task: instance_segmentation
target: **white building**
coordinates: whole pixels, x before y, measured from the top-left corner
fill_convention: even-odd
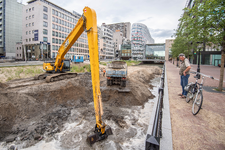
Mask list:
[[[47,0],[31,0],[27,2],[28,4],[23,7],[23,42],[25,46],[28,60],[36,60],[50,58],[55,58],[58,50],[61,45],[70,32],[72,31],[81,15],[75,12],[70,12],[54,4]],[[72,55],[84,55],[84,59],[89,59],[89,51],[88,47],[87,34],[84,32],[80,37],[74,44],[69,51],[65,56],[68,59],[70,59]]]
[[[100,51],[101,49],[104,53],[105,51],[105,57],[102,58],[104,59],[114,59],[114,50],[113,35],[113,31],[108,28],[104,25],[101,25],[101,31],[100,46]]]
[[[148,29],[147,26],[141,23],[134,23],[132,26],[131,37],[131,41],[132,57],[134,59],[144,59],[145,45],[148,44],[152,44],[154,43],[154,39],[152,38]]]
[[[16,55],[16,43],[18,42],[22,42],[22,12],[23,4],[17,2],[17,0],[0,0],[0,57],[2,56],[11,57],[15,57]]]

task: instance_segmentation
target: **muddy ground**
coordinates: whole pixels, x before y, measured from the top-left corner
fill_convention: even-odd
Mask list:
[[[94,128],[95,122],[94,106],[93,103],[92,90],[91,73],[81,73],[76,78],[59,81],[52,83],[47,83],[43,80],[38,81],[30,78],[19,79],[4,83],[0,83],[0,141],[3,147],[11,144],[20,145],[21,148],[29,147],[40,141],[51,141],[58,137],[55,137],[56,133],[61,133],[67,123],[77,123],[73,128],[76,128],[76,134],[71,135],[73,132],[62,134],[58,140],[62,143],[60,147],[67,149],[74,148],[74,146],[82,145],[81,142],[85,142],[86,137],[88,133],[92,132],[91,124]],[[125,137],[131,138],[138,133],[132,127],[128,127],[128,122],[134,126],[137,122],[139,118],[125,117],[131,113],[135,113],[135,110],[131,111],[130,108],[134,106],[138,106],[143,107],[148,100],[154,98],[154,95],[149,91],[153,86],[149,84],[154,77],[161,74],[161,69],[156,66],[132,66],[128,68],[128,78],[126,90],[132,91],[128,93],[122,93],[118,92],[118,89],[123,90],[119,86],[115,85],[111,87],[107,87],[106,82],[106,78],[101,76],[101,89],[103,105],[103,119],[115,128],[128,129],[124,131]],[[113,129],[114,134],[118,138],[111,137],[112,142],[119,143],[123,139],[119,129]],[[80,141],[77,143],[67,141],[70,136],[72,141]],[[115,144],[116,149],[121,149],[120,144]],[[85,127],[84,124],[90,124]],[[83,140],[75,140],[77,138]]]

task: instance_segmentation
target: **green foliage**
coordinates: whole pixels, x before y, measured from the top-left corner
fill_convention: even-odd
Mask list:
[[[195,5],[191,8],[185,8],[184,10],[185,12],[179,21],[180,21],[179,27],[176,31],[175,36],[176,38],[173,45],[172,44],[172,49],[171,49],[173,57],[176,57],[179,53],[183,53],[188,54],[190,49],[195,48],[196,48],[197,44],[195,43],[199,42],[203,43],[204,42],[209,45],[213,44],[214,48],[219,48],[217,47],[222,46],[224,51],[225,49],[225,41],[224,43],[225,37],[225,1],[223,0],[195,0]],[[191,48],[190,43],[192,43],[192,47]]]

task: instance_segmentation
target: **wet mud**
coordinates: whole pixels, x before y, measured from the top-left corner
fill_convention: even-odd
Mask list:
[[[15,80],[0,84],[0,141],[2,146],[6,147],[13,143],[15,145],[20,148],[32,148],[36,144],[42,142],[52,144],[52,141],[57,141],[56,145],[59,147],[54,149],[73,149],[77,147],[81,149],[89,149],[91,148],[86,143],[86,138],[88,134],[92,133],[95,125],[95,117],[92,90],[91,73],[83,73],[72,79],[68,79],[51,83],[47,83],[43,80],[39,81],[30,78]],[[161,68],[153,66],[148,69],[144,68],[135,69],[129,73],[126,89],[131,90],[128,93],[118,92],[118,89],[124,89],[116,85],[107,88],[106,82],[106,78],[101,76],[101,89],[103,105],[103,120],[112,127],[114,136],[108,137],[106,142],[103,141],[96,144],[91,149],[103,149],[109,147],[119,149],[126,149],[126,139],[130,139],[139,134],[145,134],[147,126],[146,122],[140,122],[138,109],[142,109],[147,101],[155,97],[149,89],[153,89],[153,85],[148,83],[157,76],[161,74]],[[137,127],[142,128],[141,133],[137,132]]]

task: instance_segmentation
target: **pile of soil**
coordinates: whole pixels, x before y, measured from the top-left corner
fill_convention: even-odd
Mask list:
[[[92,88],[91,73],[84,73],[78,75],[76,78],[68,79],[51,83],[47,83],[43,80],[33,80],[32,78],[26,79],[13,80],[4,84],[0,84],[1,91],[0,92],[0,141],[13,142],[15,139],[17,142],[22,141],[28,141],[26,147],[30,146],[47,136],[51,136],[60,131],[71,112],[71,109],[76,108],[87,108],[93,100],[92,93]],[[118,90],[119,86],[116,85],[112,88],[106,86],[106,77],[101,77],[101,89],[103,105],[121,107],[138,106],[142,106],[145,102],[154,97],[148,89],[151,88],[150,80],[154,78],[157,75],[161,74],[161,70],[157,67],[150,69],[140,69],[129,74],[126,88],[132,92],[126,93],[119,93]],[[122,128],[126,128],[126,122],[123,121],[123,116],[112,115],[111,110],[104,108],[105,112],[103,118],[108,120],[112,120]],[[89,111],[90,112],[85,111],[85,119],[89,118],[93,119],[94,115],[94,109]]]

